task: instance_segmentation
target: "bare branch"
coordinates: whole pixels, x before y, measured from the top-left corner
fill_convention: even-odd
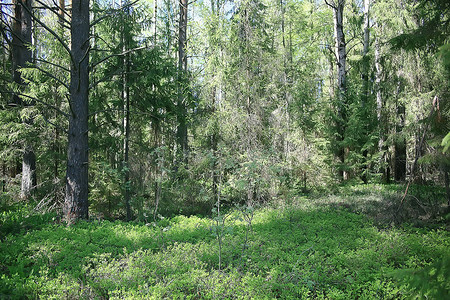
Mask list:
[[[69,115],[61,110],[57,107],[47,103],[37,98],[21,93],[14,92],[10,91],[0,91],[0,93],[9,94],[15,94],[19,96],[27,98],[33,100],[50,108],[56,111],[64,116],[68,118],[69,116]]]
[[[68,134],[68,131],[64,128],[54,123],[49,120],[42,114],[41,114],[43,119],[44,119],[45,122],[53,126],[58,129],[59,129],[65,133]]]
[[[27,11],[33,19],[35,21],[39,24],[46,30],[56,38],[65,49],[69,55],[72,63],[74,63],[74,61],[72,53],[70,49],[67,44],[63,41],[61,37],[50,28],[46,25],[38,18],[25,6],[23,6]]]
[[[128,110],[121,108],[109,108],[111,109],[106,109],[98,111],[93,112],[89,114],[89,117],[96,115],[100,113],[107,112],[111,112],[115,111],[120,112],[130,112],[131,114],[140,115],[146,115],[159,120],[162,119],[158,116],[148,112],[136,111]]]
[[[336,9],[336,3],[335,5],[334,1],[329,2],[328,0],[325,0],[325,3],[329,6],[334,9]]]
[[[71,16],[57,4],[56,3],[55,1],[52,1],[55,6],[56,7],[51,7],[39,0],[33,0],[35,1],[43,6],[43,8],[50,10],[53,13],[59,16],[59,11],[61,11],[67,16],[71,19]],[[70,23],[69,21],[64,19],[60,19],[67,23],[70,26]],[[70,28],[69,26],[69,30]]]
[[[63,70],[70,73],[70,70],[69,69],[55,63],[50,62],[46,60],[38,58],[35,59],[35,60],[40,62],[48,64],[54,66]]]
[[[112,16],[115,11],[119,11],[132,6],[139,2],[141,0],[135,0],[134,2],[128,3],[127,3],[121,7],[117,9],[111,10],[103,16],[102,16],[97,19],[92,21],[90,25],[90,27],[92,27],[99,23],[105,19],[111,16]]]
[[[116,73],[108,74],[100,79],[98,80],[93,82],[89,87],[89,89],[95,88],[97,85],[101,83],[106,81],[114,76],[122,74],[122,72],[114,72]]]
[[[29,67],[32,68],[36,69],[53,79],[57,81],[62,85],[68,90],[69,90],[69,86],[60,79],[56,77],[56,76],[45,70],[39,67],[34,65],[34,66]]]
[[[105,19],[112,16],[112,15],[113,14],[109,13],[105,15],[95,20],[94,20],[90,23],[90,27],[92,27],[99,23]]]
[[[113,57],[116,57],[125,55],[132,52],[148,48],[147,46],[144,46],[140,47],[128,50],[118,54],[112,54],[96,62],[91,65],[91,69],[95,67],[105,61]]]

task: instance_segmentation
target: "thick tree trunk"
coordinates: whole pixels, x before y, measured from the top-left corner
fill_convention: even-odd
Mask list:
[[[36,156],[31,148],[25,148],[24,151],[22,165],[22,170],[21,193],[21,197],[25,199],[29,197],[32,191],[37,184],[36,179]]]
[[[72,7],[71,32],[71,50],[72,58],[70,80],[70,105],[71,111],[69,119],[68,148],[67,174],[66,177],[66,192],[64,208],[64,217],[69,224],[75,222],[79,219],[88,219],[88,95],[89,75],[88,71],[89,51],[89,0],[72,0]]]
[[[177,105],[178,109],[177,122],[178,123],[177,130],[177,143],[178,149],[177,153],[178,157],[181,157],[183,162],[187,163],[188,142],[187,133],[187,122],[186,118],[187,114],[185,103],[184,88],[180,84],[179,88]],[[183,74],[187,69],[187,58],[186,54],[187,38],[187,20],[188,4],[188,0],[179,0],[180,13],[179,24],[178,54],[178,58],[179,78],[181,80]]]
[[[406,151],[406,141],[402,134],[403,129],[405,121],[405,107],[402,105],[398,105],[397,110],[397,116],[396,137],[394,145],[395,156],[394,177],[396,181],[404,181],[406,178],[406,162],[407,158]]]
[[[11,50],[13,71],[13,79],[15,83],[23,88],[25,84],[20,71],[20,68],[27,67],[27,64],[32,63],[32,52],[29,47],[32,43],[32,18],[30,14],[32,7],[32,0],[14,0],[14,17],[12,27],[13,29]],[[26,139],[23,146],[22,169],[21,192],[21,198],[26,199],[31,195],[32,191],[36,185],[36,159],[31,142]],[[29,106],[31,104],[23,102],[19,96],[14,94],[13,97],[13,104]],[[32,119],[28,119],[23,121],[27,126],[32,126],[33,122]]]
[[[12,66],[13,79],[16,84],[23,85],[24,83],[19,69],[27,66],[27,63],[32,63],[32,51],[28,48],[32,42],[32,19],[29,13],[31,10],[31,0],[14,0],[14,16],[12,24],[12,42],[11,46]],[[24,104],[19,96],[14,94],[13,99],[14,104],[20,105]]]
[[[338,144],[344,140],[345,130],[347,119],[346,106],[347,98],[346,75],[346,44],[344,31],[343,14],[345,4],[345,0],[338,0],[334,2],[325,1],[333,9],[335,40],[335,54],[337,66],[338,96],[337,110],[338,120],[336,125],[338,135],[337,140]],[[349,149],[340,145],[337,151],[337,156],[340,161],[340,164],[344,167],[346,155],[348,155]],[[348,179],[348,173],[343,168],[339,172],[339,177],[343,180]]]

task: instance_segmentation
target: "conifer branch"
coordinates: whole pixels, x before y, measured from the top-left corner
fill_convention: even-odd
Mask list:
[[[112,54],[105,57],[96,62],[91,64],[91,69],[95,68],[96,66],[113,57],[119,57],[127,54],[133,52],[144,49],[148,48],[147,46],[143,46],[141,47],[140,47],[128,50],[121,53],[116,54]]]
[[[48,64],[61,69],[69,73],[70,73],[70,70],[67,68],[55,63],[53,63],[49,61],[39,58],[35,58],[35,60],[40,62]]]
[[[23,6],[27,11],[30,15],[34,21],[35,21],[39,24],[52,35],[55,37],[64,48],[66,50],[70,57],[71,62],[74,63],[74,61],[72,53],[68,45],[64,42],[62,38],[50,28],[40,20],[25,6]]]
[[[6,94],[14,94],[18,96],[24,97],[37,102],[46,106],[56,111],[64,116],[68,118],[69,116],[69,115],[61,110],[57,107],[47,103],[35,97],[30,96],[25,94],[11,91],[0,91],[0,95],[1,93]],[[17,106],[17,104],[8,104],[11,106]]]

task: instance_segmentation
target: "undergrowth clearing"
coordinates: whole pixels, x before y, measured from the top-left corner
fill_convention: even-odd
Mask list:
[[[236,209],[218,217],[179,216],[154,222],[128,223],[117,221],[97,221],[81,222],[71,227],[59,224],[55,215],[37,215],[25,206],[2,212],[1,219],[0,274],[0,298],[13,299],[235,299],[399,299],[421,295],[433,299],[443,299],[449,296],[450,235],[444,220],[434,222],[433,226],[421,227],[404,224],[380,226],[379,220],[367,213],[387,196],[382,191],[361,189],[312,199],[300,197],[276,208]]]

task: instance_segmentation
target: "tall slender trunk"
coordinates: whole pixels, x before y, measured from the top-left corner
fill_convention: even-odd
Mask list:
[[[217,175],[218,169],[217,171],[218,163],[218,143],[217,124],[214,124],[217,126],[213,126],[213,131],[211,135],[211,148],[213,155],[213,160],[214,158],[212,169],[212,187],[213,191],[214,199],[217,199],[218,195],[218,173]],[[214,122],[218,122],[216,120],[217,116],[215,115],[216,113],[216,88],[214,87],[212,91],[212,111],[211,113],[214,119]]]
[[[362,74],[363,86],[363,90],[362,105],[364,106],[368,100],[369,94],[369,60],[368,55],[370,44],[370,27],[369,18],[370,4],[370,0],[364,0],[364,28],[363,51],[363,67]]]
[[[336,125],[337,129],[337,143],[339,144],[343,142],[344,138],[347,120],[347,98],[346,75],[346,44],[344,30],[343,15],[345,3],[345,0],[338,0],[331,3],[327,1],[325,2],[333,9],[335,40],[335,52],[337,67],[338,98],[337,109],[338,120]],[[348,147],[338,145],[337,156],[342,166],[339,172],[339,177],[344,180],[348,179],[348,173],[343,168],[345,163],[345,159],[349,151]]]
[[[158,5],[158,0],[154,0],[154,18],[153,22],[154,30],[154,40],[153,42],[155,46],[157,43],[157,21]]]
[[[80,219],[88,219],[88,97],[89,75],[88,69],[89,55],[89,0],[72,0],[71,37],[71,57],[72,55],[70,78],[70,106],[71,110],[69,120],[66,185],[66,191],[64,207],[63,211],[66,221],[70,224]]]
[[[53,171],[54,175],[54,191],[55,203],[58,199],[58,193],[59,185],[56,183],[59,183],[59,176],[60,154],[60,132],[59,127],[55,126],[54,131],[53,149],[54,155],[53,157],[54,161]],[[66,16],[66,9],[65,0],[59,0],[59,5],[58,20],[60,25],[59,30],[61,36],[64,36],[65,32],[65,24],[64,24]],[[61,103],[61,98],[57,91],[57,88],[55,87],[53,95],[56,101],[56,107],[60,107]],[[55,121],[58,117],[58,113],[59,112],[55,111]]]
[[[28,64],[32,63],[32,52],[29,47],[32,43],[32,18],[30,13],[32,9],[32,0],[14,0],[14,15],[12,27],[13,31],[12,36],[11,55],[12,53],[13,81],[23,89],[25,88],[25,83],[19,68],[27,67]],[[36,185],[36,156],[35,156],[32,143],[26,138],[23,146],[22,169],[21,192],[21,198],[26,199],[31,195],[32,191]],[[15,94],[13,96],[13,103],[24,106],[34,105],[33,103],[23,102],[21,98]],[[24,120],[25,126],[33,126],[33,118],[28,118]]]
[[[187,38],[187,22],[188,4],[188,0],[179,0],[180,15],[179,18],[178,54],[179,84],[177,105],[178,109],[177,120],[177,153],[178,157],[187,164],[188,141],[187,132],[187,114],[185,102],[185,88],[181,84],[182,77],[187,70],[187,58],[186,54]]]
[[[390,183],[390,167],[388,157],[388,150],[385,144],[385,131],[386,129],[383,114],[384,106],[384,102],[382,96],[382,89],[381,85],[382,75],[382,69],[380,53],[380,43],[378,38],[376,38],[375,43],[375,80],[376,102],[377,118],[379,139],[378,140],[378,151],[382,154],[380,158],[379,164],[380,166],[379,171],[382,176],[382,181],[388,184]]]
[[[394,146],[395,156],[394,177],[396,181],[404,181],[406,178],[406,163],[407,159],[406,150],[406,140],[403,136],[402,132],[405,124],[405,106],[402,104],[397,104],[397,123],[395,128],[396,130],[396,136]]]
[[[364,110],[369,98],[369,66],[370,68],[368,55],[370,44],[370,36],[369,32],[370,26],[369,18],[370,4],[370,0],[364,0],[364,24],[363,55],[363,65],[362,74],[363,88],[361,105]],[[363,165],[361,178],[366,185],[368,180],[367,173],[367,159],[368,151],[363,149]],[[368,130],[366,122],[363,127],[364,129],[363,134],[366,135]],[[364,115],[367,114],[363,111]]]
[[[154,221],[156,221],[157,212],[158,212],[162,189],[161,182],[162,184],[162,175],[163,177],[162,171],[164,164],[164,155],[161,151],[161,133],[160,120],[156,116],[152,122],[154,133],[154,144],[156,151],[156,161],[154,173],[155,186],[154,190],[155,204],[153,215]],[[157,108],[154,108],[154,115],[157,116]]]
[[[130,202],[131,195],[130,194],[130,181],[129,158],[129,151],[130,129],[130,91],[128,81],[128,75],[130,71],[129,55],[127,54],[124,59],[125,67],[125,73],[123,78],[124,98],[125,103],[124,107],[125,111],[124,122],[125,137],[124,144],[124,172],[125,194],[126,218],[128,221],[132,218]]]
[[[130,91],[129,84],[130,62],[130,55],[127,53],[123,58],[122,88],[122,96],[124,112],[123,121],[124,138],[123,151],[123,159],[124,185],[124,193],[126,212],[126,219],[127,221],[131,220],[132,216],[130,202],[131,197],[130,192],[130,181],[129,158],[129,150],[130,128]],[[129,41],[130,37],[130,32],[124,28],[123,28],[121,33],[122,51],[125,52],[130,49]],[[123,12],[124,19],[128,17],[130,12],[128,6]],[[124,4],[121,0],[120,3],[121,9]],[[124,27],[127,21],[123,20],[123,25]]]
[[[2,192],[6,192],[6,178],[7,174],[6,171],[7,169],[6,164],[4,161],[2,164]]]

